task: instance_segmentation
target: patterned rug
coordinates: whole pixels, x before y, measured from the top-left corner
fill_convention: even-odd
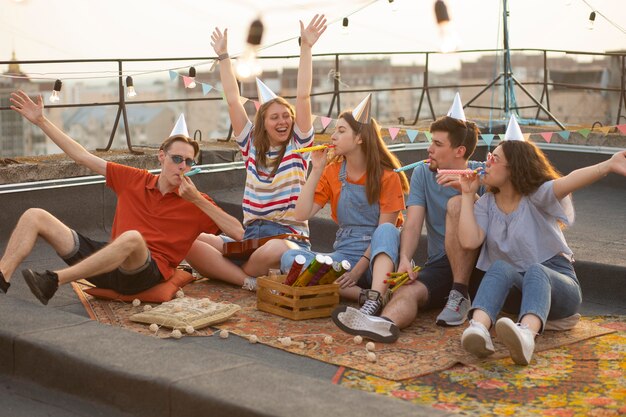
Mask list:
[[[626,316],[594,318],[589,321],[618,332],[535,354],[529,367],[517,366],[509,359],[486,362],[476,366],[457,365],[447,370],[398,382],[356,370],[340,369],[333,382],[343,386],[398,398],[434,408],[464,415],[479,416],[498,416],[513,415],[517,417],[530,416],[626,416]]]
[[[255,335],[260,343],[325,362],[361,371],[390,380],[413,378],[449,368],[456,364],[475,365],[483,362],[466,353],[460,345],[460,337],[464,327],[445,328],[434,325],[437,312],[424,313],[408,328],[403,330],[398,341],[392,344],[376,344],[374,351],[377,361],[369,362],[365,342],[355,343],[354,338],[338,329],[329,318],[294,321],[256,310],[256,296],[249,292],[236,287],[218,282],[205,280],[185,286],[184,291],[186,296],[197,298],[209,298],[214,301],[236,303],[243,309],[227,321],[216,326],[243,337]],[[124,327],[145,334],[153,334],[147,326],[131,322],[128,317],[144,308],[123,302],[98,300],[84,293],[80,284],[75,284],[74,288],[83,302],[91,317],[103,323]],[[583,319],[573,330],[562,332],[547,332],[537,340],[537,351],[542,351],[569,344],[614,331]],[[497,352],[488,361],[507,356],[505,349],[494,340]],[[208,336],[212,334],[212,329],[204,329],[193,333],[197,336]],[[168,338],[169,330],[160,330],[155,336]]]

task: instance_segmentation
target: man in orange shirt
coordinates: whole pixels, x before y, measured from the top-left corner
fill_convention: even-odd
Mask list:
[[[33,294],[45,305],[60,286],[84,278],[99,287],[112,289],[124,294],[138,293],[170,278],[200,232],[215,233],[220,230],[238,241],[243,238],[243,229],[238,220],[224,212],[206,195],[199,192],[189,178],[183,176],[193,165],[199,149],[198,144],[189,138],[182,116],[177,126],[185,126],[178,135],[176,126],[171,136],[162,143],[158,155],[162,170],[160,175],[106,161],[92,154],[60,130],[43,115],[43,101],[40,95],[36,104],[22,90],[11,95],[12,109],[37,126],[74,161],[105,177],[107,185],[117,194],[118,202],[112,229],[111,242],[97,242],[79,234],[42,209],[31,208],[23,214],[11,236],[4,255],[0,261],[0,289],[6,293],[12,273],[31,251],[39,235],[50,244],[70,267],[57,271],[36,272],[26,269],[21,272]]]

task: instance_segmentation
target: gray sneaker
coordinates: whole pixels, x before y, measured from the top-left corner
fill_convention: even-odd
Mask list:
[[[451,290],[448,297],[446,305],[442,311],[438,316],[435,323],[440,326],[457,326],[462,324],[466,321],[468,312],[470,311],[471,303],[469,299],[464,297],[461,293],[455,290]]]
[[[355,308],[343,305],[336,308],[332,314],[332,320],[340,329],[347,333],[355,335],[359,335],[378,342],[387,343],[393,343],[399,338],[399,328],[392,322],[383,318],[365,314]]]

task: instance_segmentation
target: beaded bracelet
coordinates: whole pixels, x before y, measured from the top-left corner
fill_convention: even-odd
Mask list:
[[[222,53],[224,54],[220,54],[217,59],[219,60],[217,61],[223,61],[221,60],[227,59],[229,58],[229,54],[227,53]]]

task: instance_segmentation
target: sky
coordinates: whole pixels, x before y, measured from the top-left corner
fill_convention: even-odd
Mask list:
[[[331,24],[314,49],[314,53],[391,51],[438,51],[439,37],[434,15],[434,0],[394,0],[399,10],[393,11],[387,0],[146,0],[0,0],[0,61],[9,60],[13,49],[19,60],[49,60],[117,58],[207,57],[215,55],[210,45],[210,33],[215,26],[229,28],[229,49],[232,56],[243,51],[248,28],[251,21],[260,16],[265,26],[263,46],[279,44],[265,48],[260,55],[297,55],[299,51],[296,39],[299,34],[298,18],[307,21],[316,13],[325,13]],[[626,28],[626,8],[623,0],[585,0],[598,12],[594,30],[587,30],[587,21],[592,8],[582,0],[508,0],[510,12],[509,31],[511,47],[604,52],[626,49],[626,34],[614,27],[599,14],[604,14],[622,28]],[[501,14],[502,0],[447,0],[452,22],[461,41],[460,49],[494,49],[502,46]],[[23,71],[55,79],[54,72],[98,72],[101,67],[82,64],[71,67],[50,65],[24,66]],[[435,69],[445,70],[458,66],[460,53],[434,57],[431,63]],[[341,19],[349,14],[349,34],[341,35]],[[149,68],[172,67],[171,63],[158,63]]]

